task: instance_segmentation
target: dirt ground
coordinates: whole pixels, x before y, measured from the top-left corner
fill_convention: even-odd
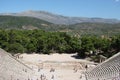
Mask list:
[[[35,73],[34,72],[33,80],[86,80],[85,77],[84,73],[86,69],[85,70],[85,66],[86,64],[91,66],[94,67],[93,62],[90,62],[86,60],[81,59],[77,59],[73,56],[76,56],[76,54],[59,54],[57,53],[49,55],[40,54],[36,54],[35,53],[31,54],[24,54],[20,55],[21,58],[20,59],[22,62],[34,69]]]

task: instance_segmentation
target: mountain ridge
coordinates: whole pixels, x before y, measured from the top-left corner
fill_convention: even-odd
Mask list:
[[[98,18],[94,18],[80,17],[70,17],[56,14],[45,11],[38,11],[28,10],[30,11],[26,11],[18,13],[0,13],[0,15],[4,15],[19,16],[23,16],[32,17],[44,20],[55,24],[62,24],[69,25],[79,23],[88,22],[95,23],[93,22],[97,23],[95,22],[100,23],[109,23],[113,24],[116,23],[120,23],[120,20],[116,19],[112,19]]]
[[[81,23],[69,25],[59,25],[51,23],[46,21],[31,17],[21,16],[10,16],[12,15],[8,16],[10,15],[5,16],[1,15],[3,16],[0,16],[0,29],[12,29],[29,30],[40,29],[46,31],[55,32],[53,31],[58,32],[56,31],[63,32],[67,32],[69,34],[74,35],[78,34],[76,35],[87,35],[85,34],[90,35],[88,34],[93,35],[103,35],[107,34],[108,36],[108,34],[113,35],[111,34],[115,35],[120,33],[120,23],[113,24],[105,23],[90,23],[84,22],[86,23]]]

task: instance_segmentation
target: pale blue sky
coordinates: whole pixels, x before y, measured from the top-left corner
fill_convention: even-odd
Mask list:
[[[46,11],[66,16],[87,17],[94,17],[109,18],[113,18],[120,19],[120,1],[118,0],[0,0],[0,13],[6,13],[10,12],[12,13],[25,11],[29,10]]]

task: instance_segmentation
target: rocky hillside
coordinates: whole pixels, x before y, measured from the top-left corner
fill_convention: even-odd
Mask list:
[[[0,28],[7,29],[25,29],[29,30],[38,29],[48,30],[53,29],[51,28],[57,26],[53,24],[46,21],[35,18],[29,17],[24,17],[18,16],[20,17],[16,16],[0,16]]]
[[[55,31],[66,32],[70,34],[75,35],[77,34],[78,35],[90,34],[101,35],[108,34],[106,35],[116,34],[120,33],[120,23],[113,24],[105,23],[97,23],[93,22],[95,23],[89,22],[89,23],[87,22],[75,24],[69,25],[61,25],[55,24],[39,19],[30,17],[20,16],[0,16],[0,28],[5,29],[20,29],[24,30],[22,29],[26,30],[41,29],[47,31]]]
[[[71,24],[73,24],[85,22],[90,22],[95,23],[93,22],[102,23],[119,23],[120,21],[120,20],[114,19],[110,19],[98,18],[94,18],[80,17],[70,17],[59,15],[44,11],[35,11],[29,10],[31,11],[27,11],[19,13],[4,13],[0,14],[1,15],[5,15],[20,16],[25,16],[32,17],[44,20],[55,24],[68,24],[66,25]]]

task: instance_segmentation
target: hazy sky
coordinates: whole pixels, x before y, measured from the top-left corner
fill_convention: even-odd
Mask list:
[[[41,10],[51,12],[57,14],[68,16],[85,17],[94,17],[111,18],[115,18],[120,19],[120,0],[0,0],[0,13],[5,13],[10,12],[14,13],[15,12],[20,12],[28,10],[35,10],[39,11]]]

